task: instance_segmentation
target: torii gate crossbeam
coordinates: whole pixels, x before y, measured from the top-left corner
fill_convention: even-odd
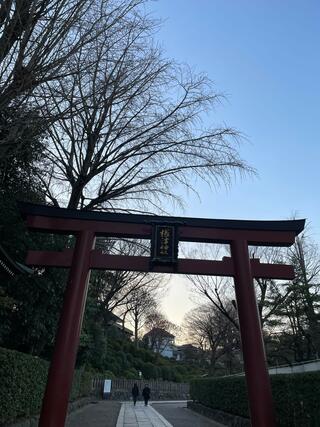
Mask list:
[[[70,272],[57,334],[55,348],[51,364],[39,423],[39,427],[63,427],[65,421],[86,298],[90,269],[149,271],[167,273],[230,276],[234,278],[244,364],[248,392],[251,421],[253,427],[275,427],[275,418],[270,383],[266,364],[264,347],[253,282],[253,278],[265,278],[294,279],[294,274],[292,266],[260,263],[258,259],[249,259],[248,246],[291,246],[304,227],[304,220],[286,221],[249,221],[204,219],[141,215],[119,214],[72,210],[29,204],[20,204],[20,209],[26,220],[27,227],[31,230],[53,233],[72,234],[76,236],[75,249],[59,252],[29,251],[26,263],[35,266],[50,266],[70,268]],[[96,236],[152,239],[152,252],[150,257],[106,255],[94,248]],[[179,241],[222,243],[230,244],[232,258],[225,257],[220,261],[178,259],[177,250]]]

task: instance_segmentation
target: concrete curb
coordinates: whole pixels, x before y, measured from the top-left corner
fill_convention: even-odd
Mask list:
[[[119,413],[116,425],[116,427],[122,427],[124,423],[124,416],[125,408],[124,403],[122,403]]]

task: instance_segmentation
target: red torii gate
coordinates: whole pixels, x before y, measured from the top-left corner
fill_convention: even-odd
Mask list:
[[[275,427],[275,418],[270,383],[266,364],[264,347],[253,282],[253,278],[294,279],[294,272],[291,266],[280,264],[265,264],[256,259],[249,259],[248,246],[292,246],[296,237],[304,228],[305,220],[279,221],[260,221],[226,220],[123,214],[73,210],[46,206],[21,203],[20,208],[29,230],[72,235],[76,236],[75,248],[60,252],[40,251],[28,251],[26,263],[33,266],[60,267],[70,268],[70,272],[57,334],[54,352],[49,371],[48,379],[39,423],[39,427],[63,427],[66,416],[87,293],[90,269],[121,270],[129,270],[149,272],[226,276],[234,277],[244,365],[248,392],[251,421],[253,427]],[[152,245],[151,257],[133,256],[107,255],[94,248],[96,236],[151,239]],[[179,241],[195,242],[224,243],[230,244],[232,257],[225,257],[220,261],[212,260],[178,259],[178,245]]]

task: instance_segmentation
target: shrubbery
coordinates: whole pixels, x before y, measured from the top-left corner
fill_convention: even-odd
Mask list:
[[[316,427],[320,426],[320,406],[318,401],[320,392],[320,372],[280,375],[271,375],[272,391],[276,409],[277,427]],[[215,378],[199,379],[191,381],[191,398],[206,406],[232,414],[249,417],[247,394],[244,377],[226,377],[222,378]]]
[[[44,391],[47,377],[49,363],[37,357],[14,351],[0,348],[0,425],[22,417],[29,417],[39,412]],[[73,388],[71,394],[71,400],[75,400],[76,398],[90,394],[91,390],[91,383],[92,375],[81,370],[77,370],[74,377]]]
[[[244,377],[218,377],[216,378],[209,378],[193,380],[190,385],[190,394],[192,399],[197,401],[206,406],[236,415],[248,417],[248,404],[246,386]]]
[[[89,396],[91,394],[92,390],[92,380],[95,375],[95,373],[88,371],[83,370],[85,369],[77,369],[74,373],[72,388],[70,396],[70,401],[73,401],[81,397]]]
[[[104,367],[103,371],[106,369],[110,371],[117,377],[132,379],[139,379],[138,371],[142,372],[143,379],[159,379],[178,382],[186,382],[202,373],[202,371],[195,367],[183,365],[181,362],[177,362],[163,357],[156,353],[148,349],[142,348],[136,348],[134,344],[130,340],[112,337],[108,339],[106,354],[104,361]],[[92,368],[98,370],[97,366],[92,365]]]
[[[320,372],[310,372],[308,373],[291,374],[281,375],[272,375],[272,389],[275,403],[278,422],[280,427],[320,427],[320,407],[319,403],[320,387]]]
[[[48,368],[48,363],[44,360],[27,355],[19,352],[0,349],[0,424],[21,417],[27,417],[37,413],[40,407],[46,381]]]

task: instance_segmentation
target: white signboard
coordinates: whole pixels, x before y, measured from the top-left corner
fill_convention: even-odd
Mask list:
[[[109,394],[110,396],[111,390],[111,381],[110,379],[106,379],[105,381],[104,379],[103,397],[106,398],[108,398]]]
[[[108,379],[104,381],[104,393],[110,393],[111,391],[111,380],[108,380]]]

